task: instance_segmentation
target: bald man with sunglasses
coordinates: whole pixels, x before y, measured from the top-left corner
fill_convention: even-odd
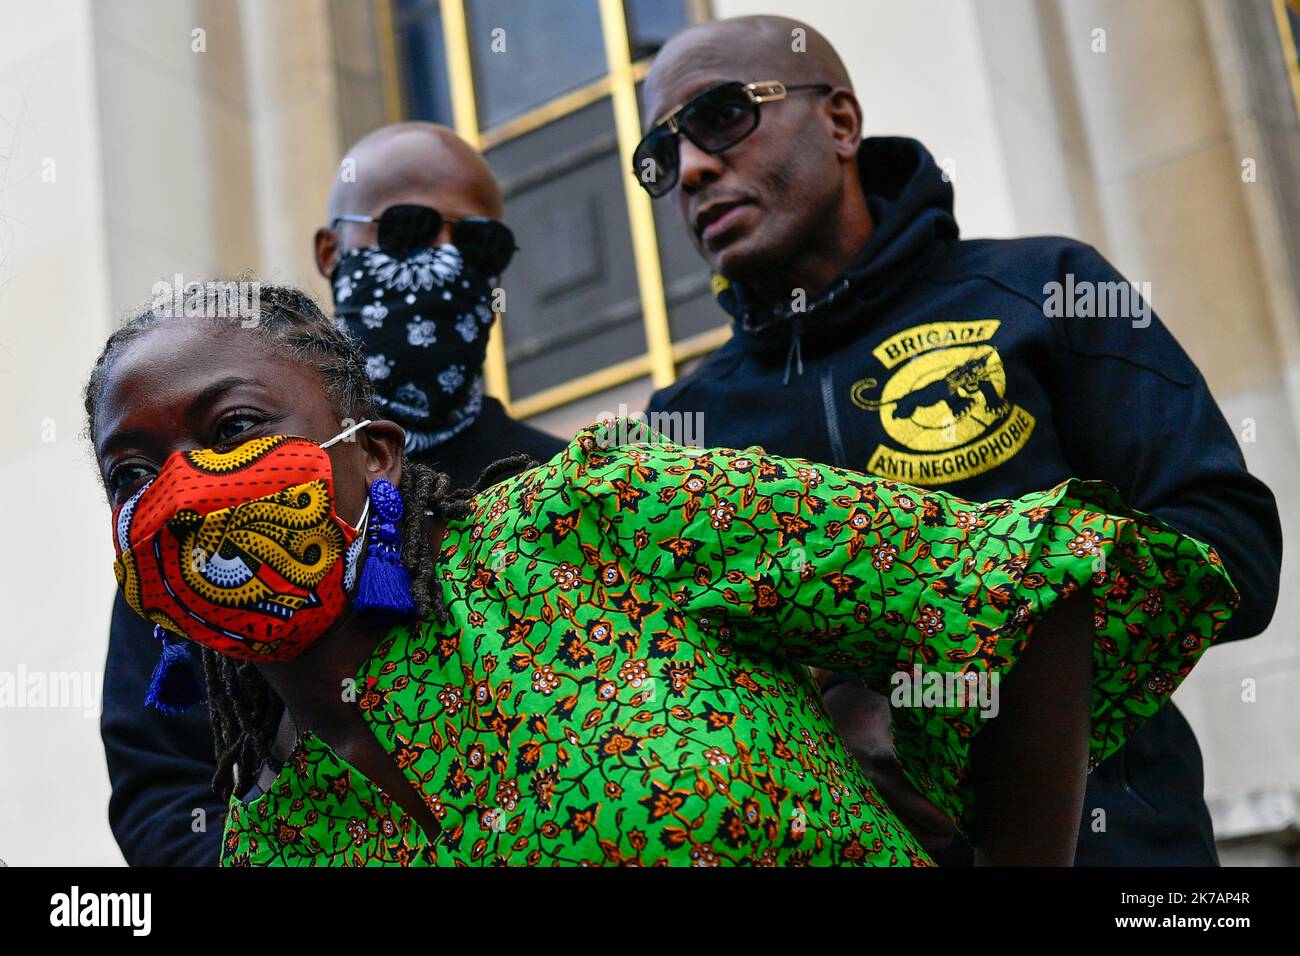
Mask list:
[[[482,361],[494,313],[482,302],[517,252],[511,230],[503,223],[501,190],[482,156],[450,130],[434,124],[413,122],[381,127],[348,150],[329,200],[326,222],[313,237],[316,265],[333,286],[339,318],[361,339],[384,413],[407,429],[407,454],[449,475],[457,488],[472,485],[488,464],[517,451],[544,462],[564,447],[563,441],[509,417],[500,402],[483,392]],[[119,594],[113,609],[101,725],[111,783],[110,826],[130,865],[217,865],[225,806],[210,787],[217,766],[207,709],[202,703],[172,716],[143,704],[161,651],[144,620],[132,613]],[[454,290],[457,305],[433,314]]]
[[[1196,367],[1143,301],[1127,315],[1085,318],[1054,311],[1047,293],[1057,287],[1130,288],[1096,250],[1067,238],[959,241],[952,186],[923,145],[904,137],[864,137],[862,113],[847,72],[832,46],[809,25],[776,16],[709,22],[681,33],[662,47],[645,82],[648,126],[630,171],[652,197],[676,207],[702,257],[714,270],[717,301],[733,318],[733,337],[692,372],[651,398],[650,411],[703,415],[711,445],[764,448],[985,501],[1018,495],[1074,476],[1107,481],[1135,506],[1216,547],[1243,599],[1221,640],[1251,637],[1268,625],[1278,594],[1282,536],[1274,496],[1247,469],[1235,438]],[[1198,745],[1184,717],[1170,704],[1089,777],[1075,865],[1215,865],[1217,861]],[[846,741],[886,800],[941,863],[970,862],[948,819],[911,786],[892,756],[889,702],[843,674],[823,683],[824,701]],[[950,617],[948,629],[969,626]]]

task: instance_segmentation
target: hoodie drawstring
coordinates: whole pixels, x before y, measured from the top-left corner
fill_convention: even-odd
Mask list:
[[[802,376],[804,372],[801,344],[802,320],[802,315],[794,316],[790,345],[787,356],[782,386],[788,386],[790,378],[790,372],[792,361],[796,363],[797,374]]]

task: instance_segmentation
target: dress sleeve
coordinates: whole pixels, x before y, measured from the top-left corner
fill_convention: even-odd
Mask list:
[[[721,643],[853,674],[892,700],[895,751],[913,784],[968,831],[973,803],[969,770],[971,741],[991,714],[997,687],[1026,647],[1036,621],[1060,599],[1084,587],[1092,593],[1094,612],[1093,682],[1090,769],[1114,751],[1170,696],[1225,623],[1239,599],[1214,549],[1130,507],[1106,483],[1070,479],[1049,490],[978,504],[938,492],[752,449],[695,451],[652,441],[606,448],[593,442],[585,454],[569,456],[573,486],[599,509],[607,533],[616,533],[637,568],[662,588],[662,596]]]

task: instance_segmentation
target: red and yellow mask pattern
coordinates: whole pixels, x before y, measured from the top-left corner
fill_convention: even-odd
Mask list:
[[[287,660],[297,656],[338,621],[346,605],[343,554],[359,533],[336,514],[331,464],[327,453],[312,440],[290,436],[255,438],[225,452],[208,449],[173,453],[156,478],[114,511],[115,576],[129,606],[152,623],[231,657],[248,660]]]

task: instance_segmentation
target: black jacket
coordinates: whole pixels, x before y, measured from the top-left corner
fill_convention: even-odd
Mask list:
[[[951,190],[926,148],[910,138],[865,139],[858,162],[876,227],[851,269],[801,311],[758,307],[738,285],[721,289],[718,300],[733,317],[734,336],[690,374],[652,397],[650,412],[702,413],[703,445],[743,447],[755,443],[775,452],[869,472],[983,501],[1051,487],[1069,476],[1108,480],[1135,506],[1216,547],[1243,599],[1223,635],[1223,641],[1255,635],[1269,623],[1276,602],[1281,554],[1280,523],[1271,491],[1248,473],[1236,440],[1198,370],[1156,316],[1127,294],[1123,278],[1094,248],[1062,237],[959,241]],[[1189,726],[1170,704],[1090,778],[1077,862],[1214,863],[1212,831],[1203,799],[1200,755]],[[1092,834],[1090,810],[1108,808],[1106,834]],[[1103,317],[1083,298],[1086,289],[1101,293],[1108,316]]]
[[[119,594],[114,605],[105,677],[101,726],[112,790],[109,808],[110,826],[129,865],[216,865],[226,808],[210,787],[215,768],[214,744],[206,706],[198,705],[180,717],[169,717],[143,704],[151,676],[159,658],[159,648],[152,636],[152,627],[130,609]],[[483,409],[474,425],[442,446],[414,458],[449,474],[455,487],[471,486],[487,466],[510,453],[521,451],[540,461],[547,461],[565,446],[563,441],[508,417],[498,401],[485,397]]]

